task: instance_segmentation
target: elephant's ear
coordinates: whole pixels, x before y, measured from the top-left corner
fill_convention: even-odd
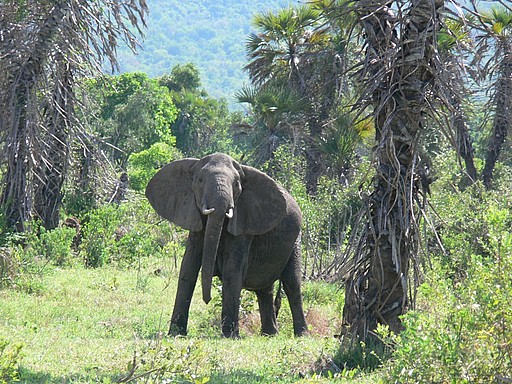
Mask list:
[[[268,232],[278,224],[286,215],[287,207],[286,199],[282,189],[277,184],[275,181],[264,173],[254,168],[247,166],[242,166],[244,176],[242,180],[242,191],[235,205],[233,218],[230,219],[228,225],[228,231],[232,234],[236,236],[243,234],[252,235],[259,235]]]
[[[195,203],[194,193],[192,189],[193,173],[192,167],[197,163],[198,159],[188,158],[174,161],[166,165],[158,171],[148,183],[145,194],[152,206],[158,214],[165,218],[182,227],[191,231],[200,231],[203,227],[201,217]]]

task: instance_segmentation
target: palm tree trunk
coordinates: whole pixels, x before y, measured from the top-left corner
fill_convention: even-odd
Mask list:
[[[32,215],[33,199],[33,191],[30,186],[33,171],[37,162],[43,160],[41,154],[38,143],[41,138],[36,118],[37,102],[37,85],[42,75],[49,48],[55,34],[59,30],[59,26],[66,9],[57,1],[40,26],[34,44],[28,48],[16,46],[9,42],[2,49],[5,53],[5,60],[9,62],[7,66],[10,73],[5,74],[12,80],[2,108],[7,112],[2,119],[7,133],[5,151],[7,159],[7,166],[3,178],[3,186],[0,201],[8,225],[15,227],[17,231],[24,231],[25,223]]]
[[[474,162],[474,152],[468,128],[463,113],[460,98],[453,92],[451,92],[450,99],[451,106],[454,112],[453,122],[456,132],[456,142],[457,152],[462,158],[464,160],[466,172],[473,184],[477,180],[478,174]]]
[[[37,170],[39,181],[36,185],[34,208],[37,215],[42,221],[43,226],[48,230],[58,227],[60,216],[60,209],[62,202],[62,188],[67,172],[67,167],[69,159],[69,140],[71,121],[73,114],[74,101],[73,88],[73,75],[68,63],[64,62],[62,55],[58,55],[57,60],[56,88],[53,94],[53,99],[48,107],[48,115],[47,121],[48,133],[45,141],[46,147],[46,161],[41,163]]]
[[[494,169],[501,152],[510,127],[512,123],[512,47],[507,44],[504,48],[505,54],[502,62],[500,66],[500,77],[497,83],[495,97],[495,112],[492,132],[488,144],[488,149],[484,169],[482,175],[484,184],[487,189],[491,187]]]
[[[438,28],[439,9],[444,5],[443,0],[419,0],[411,4],[404,19],[399,19],[390,8],[387,0],[360,0],[360,17],[368,40],[367,57],[368,83],[374,104],[376,133],[374,190],[367,202],[368,225],[361,239],[362,259],[358,259],[352,277],[347,281],[346,302],[344,309],[344,322],[347,326],[345,332],[365,339],[378,323],[388,325],[392,331],[399,332],[402,327],[399,316],[406,312],[411,303],[408,297],[408,282],[411,263],[416,260],[418,246],[417,209],[415,205],[420,188],[418,170],[419,157],[417,145],[423,126],[424,114],[428,105],[426,91],[432,79],[433,69],[431,65],[435,32]],[[400,37],[396,32],[401,27]]]

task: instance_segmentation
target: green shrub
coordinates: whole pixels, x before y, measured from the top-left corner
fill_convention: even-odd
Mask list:
[[[95,208],[97,204],[98,197],[92,189],[84,190],[80,189],[77,185],[75,188],[68,187],[69,190],[65,192],[63,200],[63,210],[69,215],[76,216],[78,217]]]
[[[166,244],[171,241],[171,233],[172,229],[168,222],[159,218],[153,211],[146,199],[135,196],[128,202],[119,205],[109,204],[89,212],[83,223],[83,237],[81,247],[86,266],[91,267],[100,267],[111,262],[115,262],[120,265],[132,265],[143,257],[165,255],[174,250]]]
[[[509,305],[512,301],[512,283],[508,272],[512,266],[512,251],[502,261],[501,266],[477,256],[473,258],[467,272],[468,276],[464,281],[453,286],[450,280],[444,280],[440,268],[429,277],[429,281],[421,287],[420,294],[424,303],[424,310],[410,312],[403,317],[405,331],[395,339],[396,347],[389,376],[394,380],[404,383],[439,382],[468,383],[480,383],[499,382],[500,378],[509,378],[512,371],[512,316]]]
[[[316,197],[308,195],[303,177],[306,168],[305,159],[292,153],[288,147],[283,145],[275,153],[274,158],[263,168],[289,191],[296,200],[301,209],[303,218],[302,237],[302,251],[305,262],[304,267],[304,273],[309,276],[316,277],[333,272],[337,266],[337,261],[344,251],[352,228],[352,223],[360,205],[358,186],[366,174],[363,170],[367,165],[360,164],[361,170],[355,173],[354,179],[358,180],[346,186],[341,184],[336,180],[326,177],[320,178]]]
[[[19,367],[21,359],[22,344],[12,344],[5,340],[0,339],[0,384],[6,384],[14,382],[19,380]]]
[[[40,294],[44,289],[42,282],[42,277],[47,270],[47,266],[52,262],[47,257],[46,250],[43,241],[38,234],[40,227],[39,223],[35,222],[27,223],[27,228],[26,232],[17,234],[12,234],[5,246],[0,248],[0,286],[4,286],[13,287],[19,290],[32,294]]]
[[[393,358],[386,370],[390,381],[406,383],[440,382],[471,383],[505,382],[512,379],[512,274],[512,235],[510,231],[512,220],[512,195],[504,182],[494,191],[485,191],[479,183],[461,190],[457,188],[457,179],[440,179],[431,203],[439,216],[437,227],[441,245],[436,241],[430,249],[437,253],[431,257],[431,268],[425,272],[425,282],[420,286],[417,309],[406,314],[403,318],[405,329],[400,335],[387,340],[394,348]]]
[[[62,266],[69,265],[74,257],[72,249],[73,238],[76,234],[76,230],[74,228],[64,227],[59,227],[48,231],[41,227],[41,232],[38,238],[34,242],[36,247],[38,247],[40,254],[55,265]]]
[[[173,141],[171,144],[160,142],[154,144],[149,148],[137,153],[132,153],[128,160],[128,174],[131,188],[137,191],[144,191],[148,182],[155,173],[163,166],[168,163],[181,157],[180,152],[174,147],[175,140],[173,137]]]
[[[85,265],[91,267],[100,267],[106,264],[110,259],[115,240],[115,233],[120,224],[123,205],[115,205],[114,204],[104,206],[89,212],[83,226],[83,238],[81,246],[85,257]]]

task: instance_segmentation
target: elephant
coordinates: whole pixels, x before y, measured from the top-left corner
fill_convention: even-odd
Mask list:
[[[151,205],[159,215],[189,231],[185,253],[180,268],[177,292],[169,330],[169,335],[187,335],[187,325],[191,301],[200,270],[203,300],[207,305],[211,298],[212,277],[217,275],[222,283],[222,333],[225,337],[238,338],[240,297],[242,288],[256,292],[261,317],[261,335],[277,335],[276,309],[273,302],[274,284],[279,279],[289,302],[293,321],[294,335],[299,336],[307,334],[307,326],[303,310],[301,287],[300,236],[302,216],[299,206],[290,194],[264,173],[250,166],[242,165],[226,154],[214,153],[201,159],[187,158],[170,162],[159,170],[147,184],[146,196]]]

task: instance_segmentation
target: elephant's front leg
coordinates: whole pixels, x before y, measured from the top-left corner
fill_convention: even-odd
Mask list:
[[[247,273],[248,257],[252,236],[243,236],[231,237],[231,241],[227,242],[224,257],[222,268],[222,332],[225,337],[239,338],[239,316],[240,298],[243,282]]]
[[[201,264],[201,259],[203,247],[204,236],[204,232],[190,232],[187,243],[185,254],[182,261],[179,276],[178,286],[173,313],[171,319],[169,334],[176,335],[186,335],[189,311],[192,298]]]

